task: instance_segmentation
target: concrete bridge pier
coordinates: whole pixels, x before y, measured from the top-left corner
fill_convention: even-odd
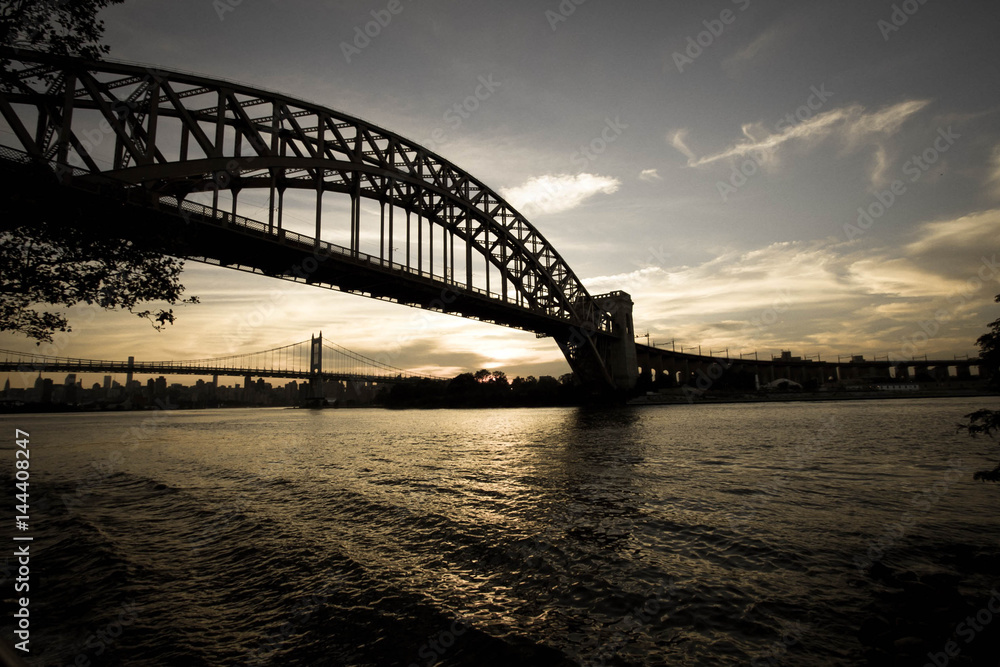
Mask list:
[[[611,335],[597,333],[596,328],[591,324],[588,331],[580,327],[569,327],[566,336],[556,340],[578,378],[586,385],[600,391],[629,391],[636,386],[639,374],[632,316],[633,303],[629,294],[620,291],[593,297],[596,306],[609,314],[611,318]]]
[[[638,377],[638,370],[633,319],[633,302],[629,294],[622,291],[617,291],[593,297],[596,305],[610,313],[613,322],[612,331],[615,337],[607,342],[607,351],[605,355],[605,363],[617,390],[630,390],[635,387]]]
[[[658,356],[651,360],[650,365],[653,375],[652,380],[654,384],[658,383],[662,383],[664,377],[665,369],[662,356]]]

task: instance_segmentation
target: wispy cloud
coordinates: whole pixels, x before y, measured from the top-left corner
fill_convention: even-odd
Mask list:
[[[641,171],[639,175],[639,179],[646,182],[653,182],[661,180],[661,176],[659,174],[657,169],[646,169]]]
[[[991,254],[1000,249],[1000,208],[972,213],[952,219],[925,223],[917,227],[917,237],[905,245],[904,250],[906,256],[925,265],[933,265],[943,273],[949,271],[949,267],[958,267],[978,260],[983,253]]]
[[[995,196],[1000,197],[1000,145],[997,145],[993,150],[990,163],[990,172],[988,180],[988,184],[992,187],[992,191]]]
[[[869,174],[869,182],[876,187],[880,187],[888,181],[888,172],[891,161],[888,156],[888,152],[884,146],[880,145],[875,150],[872,160],[872,165]]]
[[[584,280],[591,291],[623,290],[631,293],[636,304],[635,326],[650,330],[657,338],[744,351],[794,348],[803,353],[898,353],[906,337],[919,329],[919,324],[944,311],[949,315],[927,350],[973,350],[980,323],[962,318],[977,307],[987,304],[1000,288],[1000,270],[984,279],[989,269],[981,256],[985,248],[994,247],[1000,231],[1000,209],[918,225],[908,243],[884,247],[859,247],[832,239],[777,243],[749,251],[727,251],[702,264],[669,268],[648,266],[633,272]],[[942,252],[944,261],[933,261]],[[986,259],[996,261],[990,252]]]
[[[670,143],[687,157],[689,167],[705,167],[721,161],[750,157],[765,165],[776,162],[780,151],[794,147],[810,149],[827,140],[839,141],[844,152],[852,152],[863,146],[874,146],[876,153],[871,173],[872,178],[882,178],[888,166],[888,154],[883,142],[897,132],[905,121],[926,107],[930,100],[910,100],[869,112],[862,106],[856,104],[823,112],[796,124],[772,131],[759,123],[746,124],[742,127],[743,139],[718,152],[698,158],[686,143],[686,131],[679,130],[670,135]]]
[[[501,189],[501,193],[507,201],[524,214],[551,214],[573,209],[583,204],[587,199],[598,194],[612,194],[617,191],[621,183],[615,178],[586,173],[574,175],[561,174],[536,177],[516,187]]]
[[[727,58],[722,62],[722,66],[725,71],[731,75],[736,73],[745,65],[779,41],[783,33],[777,26],[773,26],[758,35],[745,47],[733,55]]]
[[[687,131],[682,129],[672,132],[668,137],[668,142],[688,159],[689,166],[697,160],[696,154],[686,145]]]

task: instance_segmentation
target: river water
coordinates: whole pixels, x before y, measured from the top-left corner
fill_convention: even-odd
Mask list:
[[[997,664],[1000,622],[984,622],[1000,579],[1000,485],[972,482],[973,471],[994,466],[1000,452],[995,442],[955,432],[962,415],[997,401],[967,398],[578,409],[438,410],[241,410],[5,416],[3,486],[14,501],[14,428],[30,432],[31,570],[30,576],[31,664],[42,665],[768,665],[934,664]],[[14,558],[3,565],[4,639],[12,639]],[[977,631],[962,622],[978,613]]]

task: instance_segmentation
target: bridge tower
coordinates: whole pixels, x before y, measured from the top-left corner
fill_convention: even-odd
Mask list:
[[[309,371],[310,375],[309,382],[310,388],[307,403],[310,407],[322,407],[325,401],[323,389],[322,368],[322,331],[316,336],[311,336],[310,347],[310,366]]]
[[[592,297],[595,304],[609,315],[612,327],[610,335],[598,332],[596,325],[587,330],[581,327],[571,327],[568,337],[557,340],[572,369],[583,383],[590,387],[606,387],[618,391],[628,391],[634,388],[638,379],[638,366],[632,314],[633,302],[629,294],[622,290]]]
[[[633,318],[633,301],[628,293],[620,291],[594,296],[595,303],[612,315],[614,339],[605,339],[603,352],[606,367],[611,375],[614,386],[619,390],[630,390],[635,387],[638,377],[638,368]]]

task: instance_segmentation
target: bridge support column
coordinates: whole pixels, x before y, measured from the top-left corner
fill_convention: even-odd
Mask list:
[[[629,294],[620,291],[594,297],[595,303],[611,315],[613,324],[612,330],[614,338],[602,341],[601,350],[605,365],[611,377],[615,389],[628,391],[634,388],[639,377],[633,320],[633,302]]]
[[[633,302],[628,294],[623,292],[615,292],[610,294],[593,297],[595,304],[610,315],[612,324],[610,333],[598,331],[596,323],[568,327],[564,336],[556,336],[556,340],[579,381],[598,392],[619,391],[628,391],[634,388],[638,379],[638,364],[632,317]]]

